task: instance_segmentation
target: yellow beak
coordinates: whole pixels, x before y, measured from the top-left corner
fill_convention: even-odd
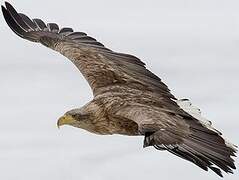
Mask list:
[[[59,128],[61,127],[59,126],[66,125],[70,125],[75,122],[74,118],[70,115],[65,115],[61,117],[60,117],[57,122],[58,129]]]

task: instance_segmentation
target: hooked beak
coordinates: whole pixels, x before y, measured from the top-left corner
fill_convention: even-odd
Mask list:
[[[57,122],[57,125],[58,129],[61,127],[59,126],[66,125],[70,125],[75,122],[74,118],[70,115],[65,115],[61,117],[60,117]]]

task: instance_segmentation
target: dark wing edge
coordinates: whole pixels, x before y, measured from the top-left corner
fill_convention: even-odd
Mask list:
[[[1,6],[3,15],[6,22],[13,32],[20,37],[33,42],[39,42],[44,45],[49,47],[47,40],[52,39],[67,41],[67,40],[73,42],[77,44],[86,45],[92,48],[94,48],[103,53],[107,57],[117,60],[121,59],[126,62],[144,67],[145,67],[145,63],[138,58],[132,55],[123,53],[114,52],[106,47],[101,43],[96,40],[96,39],[89,36],[83,32],[74,32],[72,28],[68,27],[64,27],[60,29],[56,23],[49,23],[45,24],[41,19],[31,19],[26,15],[22,13],[18,13],[10,3],[5,2],[6,9],[3,5]]]
[[[5,20],[8,25],[12,30],[14,32],[19,36],[22,38],[26,39],[33,42],[41,42],[41,38],[46,37],[58,39],[70,40],[76,43],[81,43],[87,45],[91,47],[100,49],[104,51],[110,51],[108,52],[112,51],[103,46],[103,44],[99,42],[95,39],[87,35],[86,33],[82,32],[74,32],[72,28],[66,27],[59,29],[59,26],[55,23],[49,23],[45,24],[41,19],[31,19],[27,16],[25,14],[19,13],[15,10],[11,4],[7,2],[5,2],[5,8],[3,5],[1,6],[3,15]],[[45,45],[47,44],[42,43]]]
[[[136,77],[141,80],[143,84],[149,84],[152,88],[148,90],[150,90],[159,92],[163,96],[172,103],[171,99],[176,99],[170,92],[167,86],[161,80],[161,79],[151,72],[145,67],[145,63],[138,58],[132,55],[128,54],[115,52],[107,48],[101,43],[95,39],[89,36],[83,32],[74,32],[72,28],[66,27],[61,28],[55,23],[45,23],[40,19],[31,19],[24,14],[17,12],[9,2],[4,2],[6,7],[2,6],[2,12],[6,22],[11,29],[15,33],[22,38],[34,42],[38,42],[50,48],[54,49],[55,44],[60,41],[72,42],[75,44],[86,46],[92,48],[103,55],[107,59],[113,62],[124,71],[128,73],[128,75]]]
[[[129,54],[119,53],[113,52],[109,49],[105,47],[102,43],[98,42],[95,38],[89,36],[84,32],[74,32],[73,28],[68,27],[64,27],[60,29],[56,23],[46,23],[40,19],[36,18],[35,19],[31,19],[26,15],[22,13],[18,13],[10,3],[6,2],[5,3],[6,8],[2,5],[1,7],[4,18],[6,22],[11,29],[15,33],[20,37],[28,40],[34,42],[40,42],[41,38],[44,37],[55,38],[63,40],[70,40],[76,43],[87,45],[90,47],[95,48],[117,58],[131,59],[135,63],[143,66],[145,65],[141,60],[134,56]]]
[[[205,127],[199,122],[195,120],[191,119],[185,119],[185,122],[189,125],[189,129],[190,133],[184,136],[174,130],[159,130],[155,132],[145,133],[144,146],[153,146],[159,150],[166,150],[175,155],[193,163],[207,172],[209,167],[214,172],[221,177],[223,177],[221,170],[225,171],[224,172],[233,174],[233,169],[237,169],[236,168],[233,157],[236,157],[236,153],[237,151],[236,147],[230,146],[227,143],[220,134]]]

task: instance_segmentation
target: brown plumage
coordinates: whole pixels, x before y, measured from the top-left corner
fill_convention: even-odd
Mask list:
[[[60,53],[70,59],[73,64],[79,69],[88,82],[93,92],[94,99],[83,107],[69,111],[58,120],[58,126],[66,124],[81,128],[96,134],[118,134],[135,136],[140,135],[145,136],[144,143],[144,147],[153,146],[160,150],[166,150],[176,155],[193,163],[207,171],[208,167],[220,176],[222,176],[220,169],[228,173],[232,173],[232,169],[236,168],[233,160],[230,156],[235,156],[236,151],[234,147],[227,144],[221,136],[221,133],[209,126],[200,122],[200,117],[195,116],[183,108],[180,103],[189,102],[186,100],[178,100],[171,94],[169,89],[161,80],[161,79],[145,68],[145,64],[135,56],[119,53],[112,51],[93,38],[82,32],[75,32],[70,28],[65,28],[59,29],[58,25],[54,23],[45,24],[41,19],[34,19],[32,20],[25,15],[17,12],[10,4],[6,2],[6,7],[2,6],[2,11],[5,19],[10,28],[19,36],[27,40],[40,43]],[[192,108],[190,103],[187,108]]]

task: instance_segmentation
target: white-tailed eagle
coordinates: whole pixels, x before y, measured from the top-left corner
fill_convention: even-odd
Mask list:
[[[200,114],[200,110],[192,106],[190,102],[185,99],[179,100],[174,97],[166,85],[162,82],[160,78],[147,69],[142,61],[136,57],[131,55],[115,52],[106,47],[95,39],[82,32],[74,32],[72,28],[65,27],[60,29],[57,24],[53,23],[46,24],[40,19],[31,19],[27,16],[16,11],[10,4],[6,2],[2,9],[4,17],[9,27],[20,37],[33,42],[40,43],[45,46],[57,51],[69,59],[81,72],[88,82],[93,92],[94,97],[92,101],[80,108],[71,110],[65,113],[57,122],[58,126],[65,124],[84,129],[90,132],[103,135],[119,134],[133,136],[144,136],[144,147],[153,146],[159,150],[166,150],[174,154],[195,164],[206,171],[210,169],[220,176],[222,176],[221,170],[230,173],[236,168],[232,156],[235,156],[236,150],[235,146],[226,142],[221,136],[221,133],[212,127],[210,121],[200,121],[203,119]]]

